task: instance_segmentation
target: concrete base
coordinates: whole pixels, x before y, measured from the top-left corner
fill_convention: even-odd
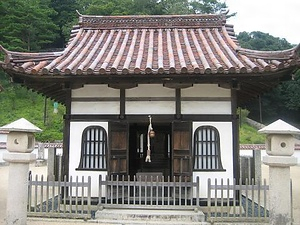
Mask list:
[[[147,222],[151,221],[151,222],[155,221],[160,223],[167,222],[172,222],[173,225],[178,223],[183,224],[189,224],[203,222],[205,221],[205,216],[203,212],[195,210],[196,211],[167,210],[143,209],[145,210],[137,209],[104,209],[102,210],[98,210],[95,215],[95,219],[99,221],[99,222],[104,220],[107,221],[111,220],[112,221],[140,221]]]

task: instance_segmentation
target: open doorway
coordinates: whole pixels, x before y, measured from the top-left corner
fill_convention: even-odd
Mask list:
[[[171,132],[171,123],[164,123],[152,125],[155,132],[155,136],[150,139],[151,158],[151,162],[144,162],[147,154],[147,140],[148,124],[144,123],[142,124],[133,123],[135,124],[130,124],[129,129],[129,174],[132,176],[138,173],[142,172],[157,173],[155,172],[161,173],[165,176],[171,176]]]

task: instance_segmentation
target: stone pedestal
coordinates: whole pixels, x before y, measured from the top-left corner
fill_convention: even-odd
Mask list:
[[[291,201],[290,170],[290,166],[293,166],[297,164],[297,158],[290,156],[265,156],[263,159],[263,163],[269,166],[269,181],[270,215],[270,224],[275,225],[288,225],[292,223],[291,212]]]
[[[263,163],[269,166],[269,196],[270,210],[270,224],[275,225],[288,225],[292,224],[291,211],[292,210],[291,203],[290,169],[290,167],[297,164],[297,159],[291,155],[295,154],[294,153],[295,141],[293,135],[300,133],[300,130],[288,124],[281,120],[279,120],[262,129],[258,132],[267,134],[266,141],[266,151],[268,155],[263,158]]]
[[[29,153],[7,153],[3,155],[3,159],[9,163],[9,168],[8,189],[9,191],[7,197],[6,225],[10,225],[12,224],[17,225],[25,225],[27,220],[27,208],[28,186],[28,180],[29,164],[34,161],[36,157],[35,154]]]
[[[37,159],[36,158],[35,154],[30,153],[33,151],[35,144],[34,132],[42,132],[39,128],[32,124],[24,118],[22,118],[14,122],[6,125],[0,128],[0,130],[9,131],[7,138],[7,147],[8,153],[3,154],[3,160],[9,163],[9,168],[8,189],[7,200],[6,223],[8,225],[27,225],[27,208],[28,188],[29,168],[29,164]]]

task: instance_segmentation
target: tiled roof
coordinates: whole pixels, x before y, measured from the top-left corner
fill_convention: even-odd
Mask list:
[[[67,89],[79,87],[87,83],[116,84],[126,88],[126,84],[153,83],[173,83],[178,88],[178,84],[209,83],[215,83],[227,88],[234,87],[238,89],[237,96],[238,103],[257,96],[275,86],[283,79],[289,79],[292,71],[300,65],[299,55],[300,45],[288,50],[280,51],[258,51],[241,48],[238,43],[232,26],[227,24],[225,14],[215,15],[148,16],[79,16],[79,22],[72,30],[70,39],[66,48],[60,52],[24,53],[9,51],[0,46],[0,48],[6,55],[4,62],[0,62],[0,66],[12,77],[15,82],[19,82],[31,89],[64,104],[68,98]]]
[[[176,16],[121,16],[117,17],[107,16],[80,16],[79,25],[72,30],[72,35],[68,46],[63,52],[45,53],[20,53],[7,51],[7,67],[29,74],[47,75],[51,74],[58,75],[84,75],[129,74],[232,74],[258,73],[280,70],[295,64],[298,59],[296,48],[284,51],[266,52],[249,50],[240,48],[234,36],[233,26],[226,25],[225,15],[198,15]]]

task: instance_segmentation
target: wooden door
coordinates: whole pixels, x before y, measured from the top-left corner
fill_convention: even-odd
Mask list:
[[[174,175],[177,181],[178,176],[187,177],[189,181],[190,180],[192,176],[192,142],[191,144],[192,138],[192,131],[191,122],[173,122],[172,132],[173,130],[172,139],[172,159],[173,177]]]
[[[128,175],[128,169],[129,161],[128,157],[129,153],[128,148],[129,150],[129,131],[128,124],[123,122],[110,122],[109,125],[109,138],[110,136],[109,143],[109,175]]]

